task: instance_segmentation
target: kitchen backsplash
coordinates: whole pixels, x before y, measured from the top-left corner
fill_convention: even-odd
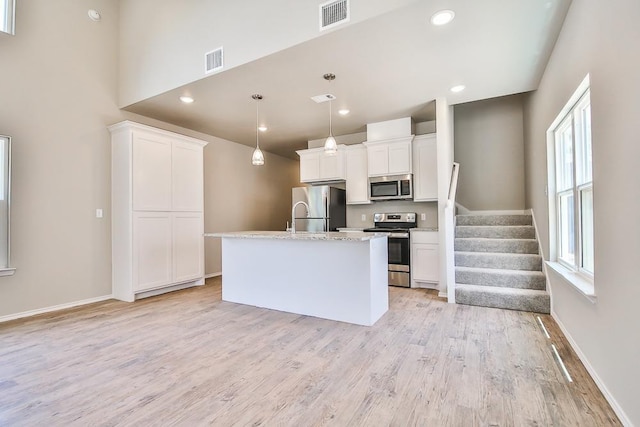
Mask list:
[[[423,228],[427,228],[438,227],[438,206],[437,202],[422,202],[400,201],[384,201],[363,205],[347,205],[347,227],[358,228],[365,228],[373,226],[373,213],[404,212],[417,212],[418,227]],[[362,215],[365,215],[365,221],[362,220]],[[424,221],[421,214],[425,214]]]

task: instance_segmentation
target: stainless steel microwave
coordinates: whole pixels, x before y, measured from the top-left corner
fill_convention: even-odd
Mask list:
[[[412,174],[402,175],[376,177],[369,177],[369,197],[371,201],[413,199]]]

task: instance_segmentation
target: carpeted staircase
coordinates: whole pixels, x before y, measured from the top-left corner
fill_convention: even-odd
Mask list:
[[[538,253],[538,247],[531,215],[525,214],[484,215],[470,214],[457,216],[455,247],[455,274],[456,284],[455,293],[456,303],[489,307],[545,313],[550,313],[550,298],[546,290],[546,279],[542,271],[542,258]]]

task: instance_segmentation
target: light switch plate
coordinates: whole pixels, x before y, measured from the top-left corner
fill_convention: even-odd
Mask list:
[[[424,221],[426,220],[426,215],[425,213],[421,213],[421,220]]]
[[[96,218],[103,218],[103,210],[99,208],[97,209],[96,210]]]
[[[361,216],[361,220],[364,221],[366,221],[366,214],[362,214]]]

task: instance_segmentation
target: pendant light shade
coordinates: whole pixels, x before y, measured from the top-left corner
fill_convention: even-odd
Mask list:
[[[257,166],[264,165],[264,156],[259,146],[259,111],[258,102],[263,98],[262,95],[256,94],[252,95],[252,97],[256,102],[256,147],[253,153],[252,158],[252,165]]]
[[[325,154],[331,155],[335,155],[337,152],[337,144],[335,139],[332,134],[332,104],[333,96],[329,100],[329,125],[330,123],[329,135],[324,144],[324,150]],[[335,79],[335,74],[329,73],[323,76],[324,79],[330,82]]]

